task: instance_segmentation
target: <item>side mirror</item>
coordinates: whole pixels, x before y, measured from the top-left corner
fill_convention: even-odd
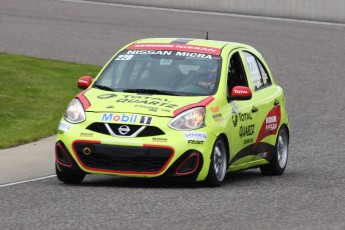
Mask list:
[[[78,88],[85,90],[86,89],[92,84],[92,77],[90,76],[83,76],[79,78],[78,82],[77,86],[78,84]]]
[[[243,86],[234,86],[230,93],[230,99],[235,100],[250,100],[252,97],[252,93],[250,89],[250,88]]]

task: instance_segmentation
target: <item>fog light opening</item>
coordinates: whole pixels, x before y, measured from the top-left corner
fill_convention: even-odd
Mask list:
[[[66,152],[64,148],[61,144],[57,144],[56,147],[55,152],[56,156],[56,160],[59,164],[64,166],[71,167],[72,165],[72,163]]]
[[[199,154],[193,153],[182,162],[177,168],[175,173],[178,175],[185,175],[194,173],[197,169],[199,165],[200,159]]]

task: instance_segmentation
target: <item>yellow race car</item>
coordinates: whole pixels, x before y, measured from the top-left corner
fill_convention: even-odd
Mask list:
[[[154,177],[174,178],[179,180],[204,181],[211,186],[220,186],[228,172],[260,167],[262,174],[279,175],[284,172],[288,160],[289,123],[285,105],[285,96],[282,88],[278,86],[267,64],[259,52],[252,47],[244,44],[228,42],[196,39],[158,38],[139,40],[127,45],[117,52],[94,79],[85,75],[78,80],[78,87],[84,90],[71,101],[59,124],[56,145],[56,174],[60,181],[67,183],[81,183],[86,174],[104,174],[121,176],[149,178]]]

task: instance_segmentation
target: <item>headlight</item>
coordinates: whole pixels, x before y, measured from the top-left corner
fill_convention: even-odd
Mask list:
[[[73,99],[68,106],[65,115],[64,113],[64,117],[68,122],[73,123],[79,123],[85,121],[86,116],[85,115],[84,109],[81,103],[78,99]]]
[[[190,109],[180,114],[172,120],[168,124],[171,128],[179,130],[192,130],[200,128],[205,127],[205,121],[204,123],[205,115],[206,111],[204,107],[198,107],[196,108]]]

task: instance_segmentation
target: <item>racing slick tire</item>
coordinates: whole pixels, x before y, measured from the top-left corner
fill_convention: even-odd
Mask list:
[[[288,156],[288,150],[289,140],[287,128],[284,126],[282,126],[279,131],[278,133],[274,151],[271,159],[269,164],[260,167],[261,173],[264,175],[281,175],[283,174],[287,164]]]
[[[85,174],[79,174],[67,172],[60,171],[57,166],[55,166],[57,178],[62,182],[69,184],[80,184],[83,180],[85,176]]]
[[[228,162],[227,158],[227,148],[224,140],[222,137],[218,137],[215,142],[212,152],[211,156],[211,160],[208,175],[205,181],[207,186],[214,187],[220,187],[225,178],[227,171]]]

